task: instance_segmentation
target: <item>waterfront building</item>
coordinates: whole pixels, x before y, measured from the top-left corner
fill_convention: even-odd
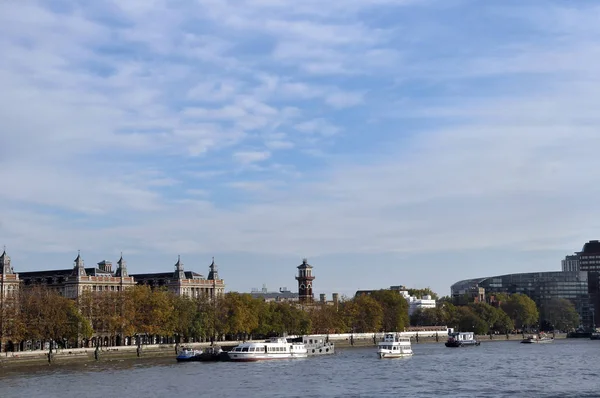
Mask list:
[[[312,303],[314,299],[313,293],[313,289],[312,285],[315,278],[312,274],[312,266],[308,263],[306,258],[304,258],[301,265],[298,266],[298,274],[295,279],[298,281],[298,298],[299,302],[303,304],[308,303]]]
[[[13,294],[21,288],[26,288],[32,286],[44,286],[49,289],[54,290],[65,297],[75,299],[79,297],[84,291],[95,292],[118,292],[136,285],[148,285],[152,287],[166,287],[177,295],[185,295],[193,297],[223,295],[225,287],[224,280],[219,278],[217,266],[213,260],[209,268],[210,272],[207,278],[200,274],[190,271],[184,271],[183,264],[180,257],[175,265],[175,272],[135,274],[129,274],[126,262],[122,255],[117,262],[117,269],[113,270],[112,262],[103,260],[94,267],[85,267],[84,261],[79,251],[72,268],[36,271],[14,273],[10,258],[4,250],[0,260],[2,274],[0,289],[3,293],[0,297],[4,297],[9,294]]]
[[[575,255],[567,255],[561,262],[562,271],[565,272],[580,272],[579,257],[576,253]]]
[[[195,272],[184,270],[184,265],[179,255],[178,259],[174,266],[175,268],[174,272],[156,273],[134,274],[132,276],[135,280],[137,284],[150,286],[151,288],[164,287],[177,295],[192,297],[199,297],[203,296],[212,298],[216,296],[223,296],[225,287],[224,280],[219,278],[218,269],[213,257],[209,270],[208,279],[202,275]]]
[[[119,268],[113,273],[111,261],[104,260],[98,263],[96,267],[85,267],[83,258],[79,252],[74,261],[74,266],[70,269],[60,269],[39,271],[23,272],[19,273],[23,288],[26,287],[40,285],[57,292],[61,295],[68,298],[75,299],[82,295],[83,291],[98,292],[121,291],[135,285],[134,279],[128,275],[125,262],[122,256],[117,263]]]
[[[586,243],[585,243],[581,251],[576,253],[579,263],[580,271],[587,274],[587,291],[589,295],[589,304],[591,308],[592,316],[592,322],[588,324],[594,328],[600,318],[600,242],[597,240],[592,240]]]
[[[462,280],[451,285],[451,297],[459,303],[469,292],[478,292],[479,296],[484,291],[483,295],[494,293],[505,293],[510,294],[521,293],[530,297],[540,307],[545,301],[555,298],[562,298],[571,300],[580,316],[582,324],[589,325],[593,323],[588,292],[588,275],[584,272],[541,272],[510,274]]]

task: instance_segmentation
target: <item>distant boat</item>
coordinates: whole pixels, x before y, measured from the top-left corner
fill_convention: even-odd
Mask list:
[[[397,333],[385,333],[383,341],[378,343],[377,352],[378,356],[382,359],[387,358],[397,358],[411,356],[413,355],[410,338],[408,337],[402,337]]]
[[[545,336],[546,335],[530,335],[528,336],[520,342],[526,344],[532,344],[547,343],[551,343],[555,340],[553,338]]]
[[[181,349],[175,359],[179,362],[185,362],[200,361],[203,353],[202,350],[198,350],[186,347],[185,347]]]
[[[450,333],[447,341],[445,344],[446,347],[458,347],[479,346],[480,342],[475,339],[473,332],[453,332],[455,333]]]

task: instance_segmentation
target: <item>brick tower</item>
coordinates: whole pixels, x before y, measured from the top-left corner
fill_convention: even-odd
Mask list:
[[[313,303],[313,292],[312,283],[315,278],[312,274],[312,266],[308,264],[307,260],[308,259],[304,258],[302,264],[297,267],[299,271],[296,279],[298,282],[298,295],[300,303]]]

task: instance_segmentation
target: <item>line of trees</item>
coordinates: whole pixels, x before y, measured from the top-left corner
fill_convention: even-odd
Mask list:
[[[108,341],[108,345],[121,345],[137,336],[148,336],[161,337],[161,341],[183,342],[188,341],[209,341],[213,339],[246,339],[282,335],[297,335],[311,333],[360,333],[386,331],[401,331],[409,326],[408,303],[396,292],[385,290],[377,291],[370,295],[351,299],[343,298],[337,305],[317,303],[300,307],[297,303],[279,302],[268,302],[253,298],[249,294],[227,293],[214,299],[207,297],[192,298],[176,295],[166,290],[138,286],[119,292],[85,292],[76,300],[67,299],[55,291],[41,286],[36,286],[21,291],[13,303],[5,306],[0,314],[3,327],[1,336],[5,343],[10,340],[13,345],[23,341],[44,342],[51,341],[59,346],[74,346],[89,345],[92,337]]]
[[[411,317],[411,325],[417,326],[432,325],[446,325],[461,331],[472,331],[478,334],[499,333],[507,333],[517,330],[537,329],[544,330],[569,330],[577,327],[580,322],[579,315],[571,301],[561,298],[554,298],[544,301],[540,309],[532,299],[523,294],[514,294],[510,295],[499,293],[493,295],[499,304],[495,306],[485,303],[473,302],[463,305],[455,305],[450,298],[446,297],[439,300],[436,308],[428,309],[420,309],[414,312]]]
[[[119,292],[86,292],[76,300],[67,299],[55,291],[41,286],[21,290],[17,297],[5,301],[0,313],[0,344],[10,341],[14,344],[25,341],[39,342],[52,341],[61,346],[74,346],[89,345],[92,337],[102,339],[99,345],[116,345],[131,344],[134,336],[139,341],[151,336],[162,341],[175,342],[248,339],[282,335],[349,333],[369,333],[385,331],[403,331],[409,326],[447,326],[463,331],[473,331],[478,334],[503,333],[530,328],[540,328],[565,330],[577,327],[580,319],[571,302],[563,299],[547,300],[539,311],[533,300],[523,294],[503,295],[498,293],[499,306],[472,302],[461,306],[453,304],[449,298],[440,299],[436,308],[416,310],[409,319],[407,302],[397,291],[381,290],[349,299],[345,298],[335,305],[318,303],[305,306],[284,302],[266,302],[246,294],[230,292],[216,298],[179,296],[161,288],[153,290],[146,286],[138,286]]]

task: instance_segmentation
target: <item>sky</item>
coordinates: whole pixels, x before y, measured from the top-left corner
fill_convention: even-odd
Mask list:
[[[402,285],[450,294],[450,284],[463,279],[519,272],[560,270],[560,260],[600,236],[600,162],[597,154],[600,147],[600,4],[591,1],[521,0],[301,0],[102,0],[3,0],[0,9],[0,245],[5,245],[15,272],[70,268],[79,249],[87,267],[103,260],[117,261],[122,251],[130,273],[171,271],[180,254],[185,268],[206,275],[213,255],[229,291],[249,292],[253,288],[297,290],[296,268],[305,257],[314,268],[314,293],[353,295],[356,290]]]

